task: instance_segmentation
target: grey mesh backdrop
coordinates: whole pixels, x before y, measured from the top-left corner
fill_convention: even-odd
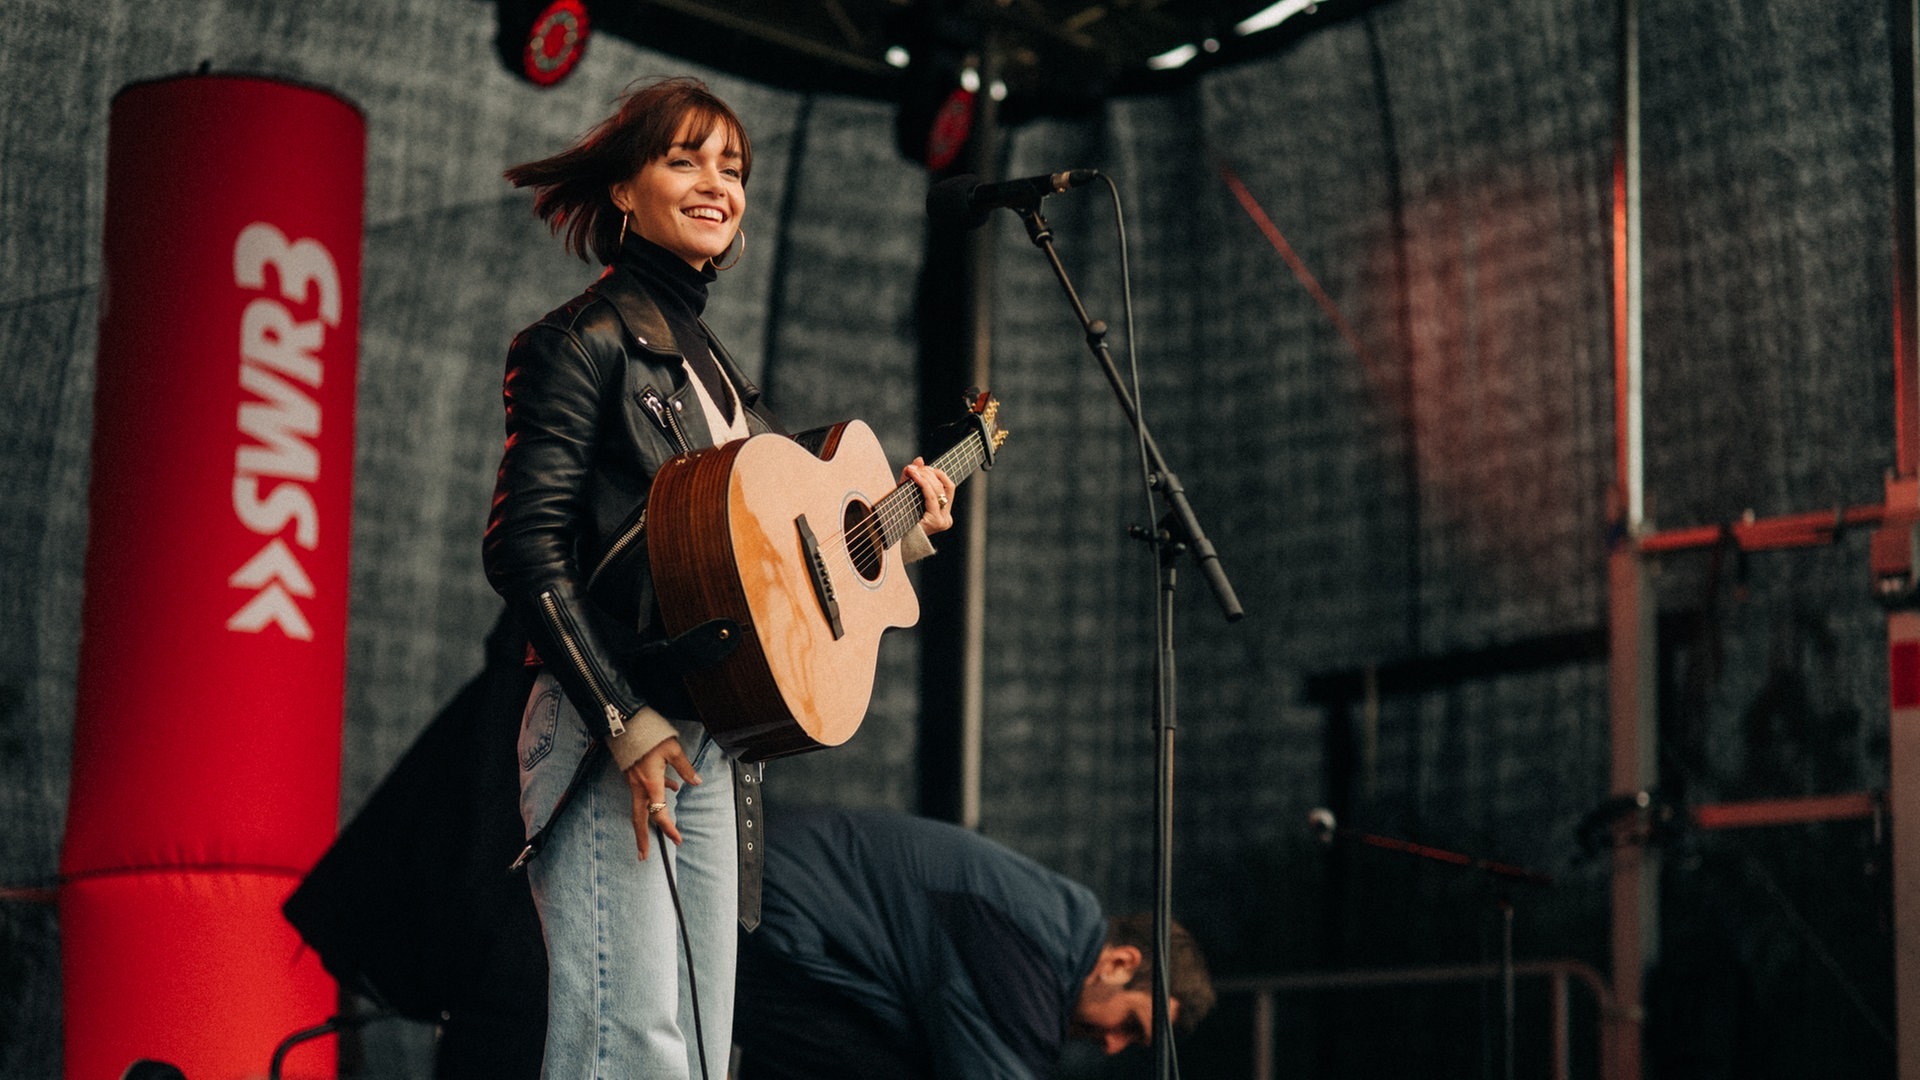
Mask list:
[[[1010,175],[1095,166],[1116,180],[1129,231],[1135,324],[1127,337],[1112,211],[1103,185],[1048,201],[1061,255],[1122,360],[1137,350],[1146,413],[1237,585],[1249,617],[1227,627],[1190,566],[1179,575],[1176,907],[1227,976],[1491,959],[1497,898],[1482,879],[1380,852],[1319,847],[1304,826],[1308,808],[1339,800],[1352,826],[1541,869],[1556,885],[1512,891],[1517,954],[1606,963],[1606,875],[1575,834],[1606,793],[1606,664],[1592,649],[1528,670],[1470,671],[1452,659],[1602,628],[1613,452],[1608,233],[1617,46],[1613,6],[1576,0],[1397,0],[1176,95],[1115,101],[1090,118],[1032,122],[1009,135]],[[350,816],[439,706],[476,669],[497,602],[479,577],[478,544],[498,450],[500,362],[507,336],[589,279],[498,178],[503,166],[551,151],[593,122],[628,80],[690,66],[602,35],[571,79],[549,92],[516,83],[493,59],[491,5],[470,0],[0,2],[0,366],[11,398],[0,455],[0,885],[53,886],[66,800],[80,610],[107,105],[120,86],[198,66],[307,79],[345,94],[368,115],[369,147],[343,816]],[[1650,511],[1658,525],[1691,525],[1875,502],[1891,456],[1890,83],[1884,7],[1801,0],[1684,0],[1644,11],[1647,424]],[[1013,437],[989,478],[984,832],[1090,884],[1115,911],[1150,900],[1152,580],[1149,554],[1125,529],[1153,520],[1121,416],[1042,260],[1011,215],[997,215],[993,382]],[[757,143],[746,260],[716,287],[711,320],[794,427],[863,415],[899,460],[920,449],[912,410],[924,174],[895,153],[889,104],[779,91],[704,72],[742,114]],[[1654,1066],[1685,1076],[1887,1076],[1891,1003],[1884,850],[1864,824],[1669,838],[1662,965],[1648,985]],[[1864,535],[1781,555],[1685,554],[1661,561],[1663,785],[1691,802],[1878,789],[1887,783],[1884,633],[1869,593]],[[1494,1000],[1471,988],[1283,997],[1277,1060],[1294,1077],[1487,1075]],[[911,631],[889,639],[871,718],[847,747],[769,767],[774,829],[783,799],[913,807],[918,655]],[[59,1072],[58,926],[51,906],[11,895],[0,903],[0,1077],[44,1078]],[[342,1046],[348,1076],[424,1076],[431,1034],[387,1023]],[[1236,998],[1182,1048],[1190,1076],[1246,1073],[1246,1004]],[[1354,337],[1317,305],[1226,181],[1229,172],[1317,278]],[[1424,657],[1442,661],[1429,686],[1368,694],[1369,676]],[[1522,1071],[1545,1067],[1542,999],[1522,986]],[[1592,1011],[1575,992],[1576,1074],[1593,1076]],[[1073,1059],[1065,1072],[1101,1076],[1133,1069]],[[1338,708],[1309,687],[1361,687]]]

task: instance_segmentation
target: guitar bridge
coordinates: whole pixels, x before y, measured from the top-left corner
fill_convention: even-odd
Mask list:
[[[844,634],[839,608],[825,561],[820,551],[817,540],[808,523],[804,513],[795,518],[795,524],[802,547],[814,593],[828,621],[835,641],[841,639]]]

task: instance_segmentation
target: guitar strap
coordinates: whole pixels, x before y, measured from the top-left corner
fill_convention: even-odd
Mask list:
[[[734,759],[732,765],[734,780],[738,860],[738,915],[741,927],[748,932],[754,931],[760,923],[764,861],[764,827],[763,804],[760,794],[761,763],[750,764]]]

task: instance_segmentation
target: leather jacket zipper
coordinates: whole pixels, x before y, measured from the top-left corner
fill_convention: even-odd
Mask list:
[[[596,669],[591,665],[572,628],[571,622],[549,589],[541,594],[541,604],[556,635],[577,669],[581,672],[606,717],[610,736],[618,737],[624,733],[624,713],[613,701]],[[693,447],[672,408],[653,386],[649,385],[640,390],[640,402],[680,453],[692,452]],[[607,548],[587,580],[586,589],[590,589],[601,573],[644,532],[647,514],[643,506],[638,518]]]
[[[575,666],[582,675],[601,708],[608,723],[609,734],[614,737],[624,734],[624,713],[612,700],[597,670],[590,664],[586,652],[577,640],[570,620],[555,598],[551,589],[540,593],[541,605],[553,630]]]
[[[635,521],[627,528],[610,544],[593,569],[586,582],[585,591],[590,592],[601,573],[614,563],[622,553],[636,541],[644,532],[647,518],[647,507],[643,505]]]
[[[640,391],[640,402],[654,418],[656,422],[681,453],[691,453],[694,449],[671,405],[649,384]]]

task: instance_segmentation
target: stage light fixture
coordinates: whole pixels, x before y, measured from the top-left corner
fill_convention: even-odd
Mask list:
[[[1188,43],[1149,58],[1146,65],[1153,70],[1175,70],[1185,65],[1198,55],[1199,49],[1196,45]]]
[[[496,44],[502,60],[511,72],[539,87],[550,87],[560,82],[577,66],[583,56],[590,34],[591,21],[584,0],[500,0],[497,9],[498,20]]]
[[[1234,25],[1235,35],[1245,36],[1273,28],[1294,15],[1314,11],[1317,5],[1315,0],[1280,0]]]
[[[935,115],[927,135],[923,161],[929,171],[938,174],[953,166],[972,136],[976,106],[976,90],[961,86],[952,90]]]

